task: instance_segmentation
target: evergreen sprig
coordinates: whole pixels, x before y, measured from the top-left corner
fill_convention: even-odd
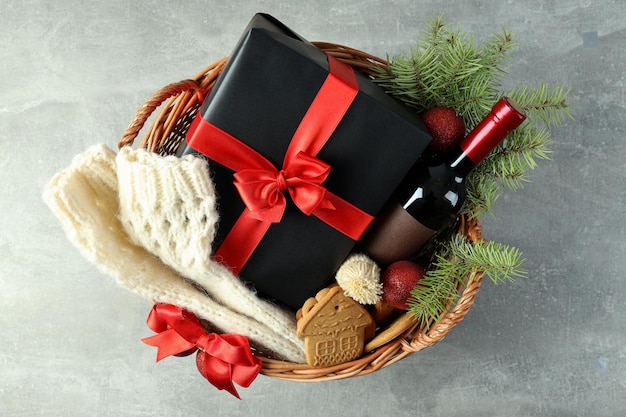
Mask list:
[[[388,59],[388,69],[378,71],[374,80],[390,94],[419,112],[438,106],[454,108],[463,118],[468,130],[477,125],[489,112],[493,106],[502,96],[507,95],[516,100],[526,111],[528,121],[507,137],[473,173],[468,182],[468,200],[464,212],[472,218],[490,211],[503,189],[518,190],[529,180],[528,171],[537,167],[537,160],[550,158],[550,129],[559,125],[565,117],[571,118],[567,96],[570,91],[559,85],[553,87],[543,84],[533,88],[523,85],[515,88],[506,93],[502,91],[502,78],[507,74],[506,67],[512,60],[509,53],[517,47],[513,33],[503,29],[477,44],[473,37],[446,23],[443,15],[429,21],[415,47],[409,53],[403,52]]]
[[[546,84],[541,84],[533,89],[525,85],[521,85],[508,92],[508,95],[517,101],[526,111],[530,115],[528,120],[542,122],[547,128],[556,127],[560,125],[564,117],[572,119],[569,109],[567,98],[570,91],[563,86],[557,85],[551,88]]]
[[[529,171],[535,168],[540,160],[550,159],[550,131],[566,118],[571,118],[568,99],[569,90],[560,85],[552,86],[541,84],[535,87],[521,85],[507,92],[502,92],[503,78],[507,73],[506,67],[512,60],[509,53],[517,47],[513,33],[503,29],[477,44],[473,37],[446,23],[443,15],[429,20],[413,50],[388,58],[388,69],[378,69],[374,79],[386,92],[420,113],[437,106],[453,108],[462,116],[468,131],[484,119],[496,102],[504,96],[512,97],[527,112],[527,121],[506,137],[472,173],[467,180],[467,200],[464,213],[472,219],[490,211],[503,190],[517,190],[530,180]],[[466,285],[480,273],[496,284],[512,280],[525,275],[520,251],[516,248],[493,242],[470,243],[464,236],[458,234],[441,243],[424,277],[412,292],[409,311],[425,329],[438,320],[459,297],[459,285]]]
[[[442,15],[429,22],[415,48],[408,54],[403,52],[388,60],[388,69],[379,71],[375,80],[390,94],[419,112],[438,106],[454,108],[463,117],[467,126],[474,126],[488,113],[492,106],[500,97],[501,76],[505,74],[504,65],[511,61],[508,52],[516,47],[512,33],[504,30],[491,36],[482,44],[476,45],[472,37],[462,32],[458,28],[452,29],[445,21]]]
[[[421,327],[428,328],[430,324],[439,320],[442,313],[447,311],[448,307],[459,298],[458,285],[468,285],[477,274],[483,274],[496,284],[512,280],[526,275],[523,265],[524,261],[520,252],[517,248],[490,241],[483,241],[475,243],[469,242],[464,236],[457,234],[449,241],[444,244],[444,248],[437,254],[436,258],[419,284],[414,288],[408,301],[409,311],[419,323]]]
[[[473,172],[468,180],[467,187],[468,198],[464,213],[473,218],[489,212],[503,190],[510,190],[515,191],[523,187],[524,183],[530,181],[529,172],[537,167],[539,160],[549,160],[551,152],[550,147],[552,143],[550,139],[551,128],[560,125],[564,118],[571,118],[567,98],[568,91],[562,85],[551,88],[543,84],[533,89],[526,86],[521,86],[511,91],[506,95],[514,99],[523,107],[527,114],[527,121],[507,136]]]

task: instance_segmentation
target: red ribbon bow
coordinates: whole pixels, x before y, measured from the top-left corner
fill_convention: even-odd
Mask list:
[[[197,364],[200,372],[212,385],[221,390],[225,390],[240,399],[233,382],[243,387],[248,387],[260,372],[262,362],[252,354],[248,340],[242,335],[206,333],[198,318],[192,313],[170,304],[156,304],[152,309],[147,320],[147,326],[158,334],[141,340],[146,344],[157,347],[157,362],[171,355],[191,354],[198,349]]]
[[[235,184],[246,207],[217,250],[215,257],[229,266],[235,274],[239,273],[260,242],[272,223],[280,222],[286,207],[285,190],[289,194],[295,205],[306,215],[313,215],[350,238],[358,240],[373,219],[371,215],[330,192],[322,185],[329,175],[330,166],[316,157],[331,136],[356,97],[359,89],[353,68],[328,55],[329,73],[294,134],[287,149],[281,171],[277,169],[271,162],[246,144],[199,116],[194,119],[187,134],[187,142],[194,149],[235,172]]]
[[[319,209],[335,209],[334,205],[326,198],[326,190],[322,185],[330,173],[331,166],[316,158],[300,152],[280,172],[272,166],[272,170],[245,169],[234,174],[235,184],[244,203],[255,219],[276,223],[280,222],[286,207],[286,199],[283,192],[288,191],[294,204],[307,216]]]

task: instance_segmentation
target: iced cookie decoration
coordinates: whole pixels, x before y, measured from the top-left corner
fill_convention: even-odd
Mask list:
[[[364,307],[353,299],[345,295],[343,289],[337,285],[333,285],[318,292],[315,298],[309,298],[297,313],[297,336],[304,338],[306,359],[308,364],[315,367],[331,366],[357,359],[362,355],[365,342],[373,337],[375,328],[374,320]]]

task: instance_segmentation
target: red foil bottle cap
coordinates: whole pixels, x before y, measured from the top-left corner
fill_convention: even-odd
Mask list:
[[[526,118],[524,110],[512,99],[507,97],[502,97],[493,107],[489,115],[476,126],[460,144],[462,151],[476,164],[480,163],[491,151],[494,147],[498,145],[507,134],[519,126]]]

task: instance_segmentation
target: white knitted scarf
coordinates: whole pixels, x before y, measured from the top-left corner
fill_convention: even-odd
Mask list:
[[[191,156],[181,158],[160,156],[142,149],[122,148],[117,155],[104,145],[96,145],[75,157],[69,167],[56,174],[45,188],[43,198],[61,223],[69,239],[86,258],[115,279],[122,286],[152,301],[172,304],[185,309],[210,322],[224,332],[244,335],[253,342],[293,362],[301,363],[305,361],[303,341],[296,336],[295,318],[293,314],[260,298],[226,268],[209,258],[218,216],[214,189],[205,160]]]

